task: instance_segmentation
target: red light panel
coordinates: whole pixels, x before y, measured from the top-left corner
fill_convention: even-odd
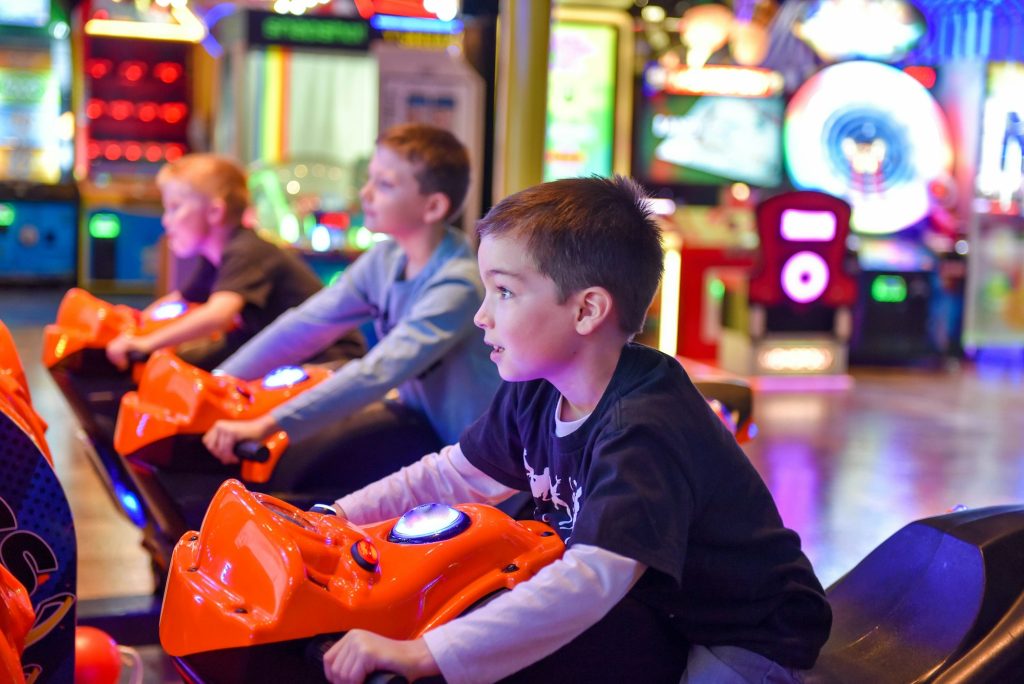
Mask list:
[[[109,160],[112,161],[119,159],[122,155],[122,149],[120,145],[116,143],[108,143],[104,149],[104,157]]]
[[[89,100],[86,106],[86,114],[87,118],[94,120],[102,116],[106,107],[106,103],[102,100],[95,98]]]
[[[139,61],[127,61],[120,64],[120,74],[122,78],[129,82],[134,83],[140,81],[145,74],[146,68],[146,63]]]
[[[109,102],[108,109],[110,116],[116,120],[122,121],[132,116],[134,112],[134,104],[127,100],[114,100]]]
[[[187,106],[183,103],[175,102],[163,104],[160,108],[160,115],[163,120],[170,124],[174,124],[180,122],[185,116],[187,112]]]
[[[175,82],[181,77],[183,69],[180,64],[173,62],[160,62],[155,65],[153,71],[155,77],[159,80],[166,84],[170,84]]]
[[[142,146],[135,142],[127,142],[124,147],[124,157],[126,160],[134,162],[140,160],[142,156]]]
[[[111,61],[106,59],[92,59],[88,61],[87,68],[88,74],[94,79],[100,79],[107,75],[110,72],[112,65]]]
[[[161,160],[163,156],[163,153],[160,146],[156,144],[150,144],[146,146],[144,155],[147,161],[156,163]]]
[[[167,161],[173,161],[179,158],[184,154],[184,150],[183,146],[175,144],[170,144],[165,146],[165,153],[164,155]]]
[[[147,123],[154,121],[158,115],[159,111],[159,108],[157,104],[152,102],[141,102],[136,107],[136,115],[140,121]]]

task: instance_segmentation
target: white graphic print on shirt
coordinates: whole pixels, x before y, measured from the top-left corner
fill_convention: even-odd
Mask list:
[[[568,517],[557,522],[559,529],[572,531],[581,503],[583,491],[578,481],[573,478],[569,477],[569,492],[572,503],[568,503],[560,496],[559,489],[563,479],[556,475],[555,482],[551,481],[550,469],[546,466],[539,475],[527,460],[527,453],[524,448],[523,461],[533,497],[541,501],[550,501],[556,512],[563,508]]]

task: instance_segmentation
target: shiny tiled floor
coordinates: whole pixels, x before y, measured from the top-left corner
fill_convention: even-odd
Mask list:
[[[830,584],[891,533],[916,518],[942,513],[958,503],[974,507],[1024,501],[1024,367],[982,367],[952,364],[940,371],[857,370],[850,389],[817,393],[775,392],[758,394],[755,412],[761,433],[745,448],[775,495],[785,523],[799,532],[823,583]],[[115,509],[83,456],[77,452],[72,414],[38,360],[41,325],[54,317],[59,294],[33,293],[28,300],[0,292],[0,316],[12,328],[27,370],[37,411],[50,423],[49,437],[59,475],[68,493],[79,538],[79,589],[81,598],[142,594],[151,590],[148,560],[139,546],[139,534]]]

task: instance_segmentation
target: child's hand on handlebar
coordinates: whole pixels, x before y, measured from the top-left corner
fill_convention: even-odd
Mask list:
[[[248,440],[260,441],[279,429],[276,422],[269,413],[258,418],[250,420],[218,420],[204,435],[202,439],[204,446],[222,463],[226,465],[238,464],[239,459],[234,452],[234,448],[237,443]]]
[[[151,351],[145,343],[143,338],[132,335],[128,333],[122,333],[109,342],[106,347],[106,355],[109,361],[116,367],[121,370],[126,370],[129,365],[129,353],[134,352],[138,352],[142,354],[149,354]]]
[[[410,682],[422,677],[439,674],[439,669],[423,638],[412,640],[394,640],[360,629],[352,629],[326,652],[323,659],[325,677],[333,684],[362,684],[371,673],[382,671],[400,674]]]

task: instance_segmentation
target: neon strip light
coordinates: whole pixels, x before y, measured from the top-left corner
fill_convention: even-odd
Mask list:
[[[681,255],[678,249],[666,249],[664,259],[664,272],[661,289],[658,349],[664,353],[675,356],[677,352],[678,342],[679,312],[679,302],[681,282]]]
[[[824,372],[832,366],[834,359],[831,350],[821,347],[780,347],[762,350],[758,355],[758,364],[760,368],[774,372],[815,373]]]
[[[279,47],[268,47],[265,53],[263,98],[261,103],[262,119],[259,125],[261,141],[260,153],[257,158],[268,161],[279,161],[281,157],[281,113],[280,106],[282,94],[281,64],[283,50]]]
[[[770,97],[781,93],[784,83],[783,76],[777,72],[762,68],[723,66],[706,66],[698,68],[682,67],[670,70],[654,64],[646,70],[645,83],[648,88],[658,91],[675,94],[716,95],[757,98]]]
[[[178,7],[172,6],[169,10],[172,16],[178,23],[174,24],[101,19],[91,19],[85,23],[84,31],[86,35],[198,43],[206,37],[207,33],[205,25],[186,7]]]
[[[780,230],[783,238],[792,241],[828,242],[835,238],[837,223],[835,214],[828,211],[810,211],[794,209],[785,209],[782,213]]]
[[[420,17],[411,17],[377,14],[370,19],[370,26],[380,31],[416,32],[421,33],[452,34],[460,34],[463,30],[463,22],[459,20],[441,21],[443,20]]]

